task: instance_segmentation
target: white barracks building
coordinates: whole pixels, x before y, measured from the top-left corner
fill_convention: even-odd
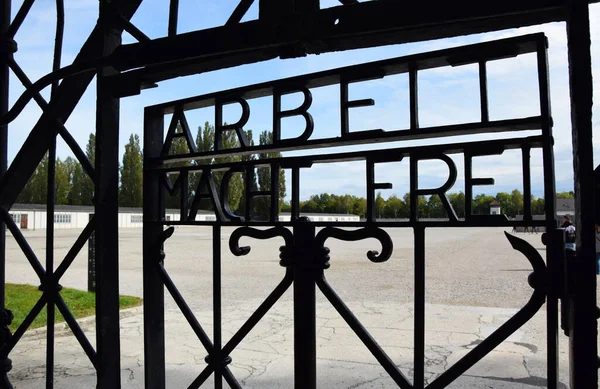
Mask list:
[[[46,229],[47,217],[46,205],[34,204],[16,204],[11,208],[9,213],[19,228],[25,230],[33,230]],[[54,224],[55,229],[84,229],[94,212],[94,207],[87,206],[55,205]],[[119,207],[119,228],[141,228],[143,225],[143,214],[141,208],[137,208]],[[307,216],[314,221],[325,221],[356,222],[360,221],[359,216],[346,214],[303,214],[303,216]],[[198,221],[214,221],[215,217],[214,213],[209,211],[199,210],[196,219]],[[180,210],[172,209],[167,209],[165,215],[167,220],[178,221],[180,217]],[[279,221],[290,221],[290,213],[281,213],[279,217]]]

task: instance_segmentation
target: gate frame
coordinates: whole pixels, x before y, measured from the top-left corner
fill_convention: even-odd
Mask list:
[[[577,210],[575,220],[577,231],[577,263],[571,271],[578,281],[570,296],[572,305],[569,318],[572,389],[587,388],[588,382],[597,382],[597,345],[589,340],[597,338],[595,256],[595,238],[592,233],[594,205],[592,131],[592,85],[588,4],[595,1],[573,0],[542,0],[493,2],[483,9],[478,1],[432,8],[421,2],[415,2],[414,15],[394,2],[372,2],[361,4],[351,0],[340,0],[344,7],[317,11],[318,0],[302,2],[294,6],[294,0],[259,0],[259,22],[241,25],[241,19],[254,1],[241,0],[224,27],[177,36],[177,0],[170,0],[168,38],[151,40],[128,21],[143,0],[114,0],[108,12],[104,6],[109,3],[102,0],[99,22],[78,57],[79,65],[55,70],[44,82],[26,85],[30,99],[45,85],[56,82],[59,98],[53,95],[42,117],[9,167],[7,157],[8,71],[16,44],[13,38],[33,2],[27,0],[11,24],[11,0],[0,0],[0,119],[0,205],[4,214],[0,224],[0,285],[5,285],[5,236],[8,211],[42,157],[51,147],[57,134],[69,138],[60,124],[65,122],[99,67],[97,134],[103,140],[97,143],[97,170],[88,171],[95,180],[100,197],[95,213],[102,216],[107,224],[97,229],[97,253],[106,252],[104,263],[107,267],[98,286],[108,293],[98,298],[97,314],[100,331],[96,333],[99,350],[98,388],[120,388],[117,289],[112,290],[109,283],[118,280],[118,259],[109,255],[118,255],[117,206],[115,199],[115,177],[118,173],[114,152],[118,146],[118,126],[118,96],[134,94],[158,81],[172,77],[240,65],[277,57],[285,58],[323,52],[439,38],[556,21],[566,21],[570,75],[575,194]],[[0,286],[0,346],[12,340],[7,328],[11,316],[4,303],[4,288]],[[122,46],[119,38],[123,29],[144,43]],[[3,372],[0,376],[0,383],[10,388],[6,374],[10,369],[9,355],[2,355]],[[113,52],[112,62],[82,64],[84,59],[97,58]],[[195,42],[220,42],[219,46],[201,47],[184,43],[189,39]],[[108,68],[112,66],[120,70],[139,69],[121,76]],[[273,37],[271,28],[273,23],[285,33]],[[241,35],[254,38],[241,44],[237,38]],[[330,26],[336,20],[340,21],[341,29]],[[205,39],[215,34],[224,39]],[[297,28],[303,25],[312,26],[307,30]],[[172,61],[167,69],[161,62]],[[306,23],[314,19],[319,23]],[[123,82],[107,82],[116,79]]]

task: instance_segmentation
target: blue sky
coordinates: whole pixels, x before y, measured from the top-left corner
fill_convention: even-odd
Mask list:
[[[143,110],[145,106],[236,87],[338,67],[542,31],[548,36],[552,103],[555,139],[556,183],[558,191],[572,190],[572,158],[565,26],[561,22],[547,25],[441,40],[319,55],[287,60],[276,60],[162,82],[158,88],[143,91],[141,95],[123,99],[121,105],[121,154],[131,133],[143,134]],[[464,66],[419,72],[419,105],[421,126],[448,124],[477,120],[479,116],[479,96],[476,66]],[[490,110],[491,119],[524,117],[539,114],[536,82],[535,57],[528,55],[519,58],[493,62],[488,65]],[[390,130],[406,128],[408,121],[408,79],[406,74],[353,85],[350,89],[350,99],[373,98],[376,103],[374,107],[352,109],[350,115],[351,131],[381,128]],[[37,0],[16,38],[20,48],[14,57],[34,81],[51,71],[55,21],[55,1]],[[301,177],[301,200],[322,192],[365,196],[365,176],[364,163],[353,162],[322,165],[303,170]],[[66,1],[65,48],[62,65],[70,64],[97,21],[97,0]],[[474,177],[495,177],[495,186],[476,188],[476,192],[496,193],[522,187],[520,159],[517,152],[506,152],[501,156],[474,159]],[[237,0],[204,1],[180,0],[179,33],[222,25],[235,7]],[[339,88],[334,86],[314,90],[311,112],[315,120],[315,137],[331,136],[339,132]],[[168,0],[145,0],[132,21],[151,38],[165,37],[167,29]],[[95,125],[95,85],[91,85],[66,125],[83,148]],[[42,111],[31,102],[22,115],[9,126],[9,161],[13,158]],[[381,192],[386,197],[394,193],[402,196],[408,189],[408,161],[377,165],[376,180],[394,183],[394,188]],[[598,57],[600,41],[600,5],[590,6],[595,95],[600,96],[600,61]],[[257,132],[271,129],[271,98],[250,101],[252,113],[247,127]],[[447,179],[447,169],[442,161],[419,163],[421,187],[439,186]],[[537,197],[542,195],[541,153],[534,152],[532,158],[532,190]],[[212,108],[188,113],[188,121],[193,129],[214,117]],[[284,137],[292,137],[300,131],[303,121],[294,118],[282,121]],[[410,142],[401,145],[441,143],[459,141],[491,139],[497,135]],[[461,156],[456,156],[459,175],[453,191],[465,190]],[[24,90],[14,76],[11,80],[11,105]],[[224,120],[234,123],[239,117],[239,109],[232,105],[226,109]],[[291,95],[283,99],[283,107],[296,107],[298,96]],[[63,159],[71,154],[64,143],[59,142],[58,155]],[[594,134],[600,129],[599,113],[597,104],[594,108]],[[597,135],[594,140],[596,165],[600,160],[600,139]],[[255,3],[243,20],[257,19],[258,10]],[[321,0],[322,7],[337,6],[337,0]],[[13,1],[13,17],[22,2]],[[130,36],[124,36],[124,43],[134,42]],[[352,148],[336,148],[335,151],[356,150]],[[301,152],[291,152],[283,155],[297,155]],[[48,99],[49,88],[43,93]],[[317,150],[321,153],[332,150]]]

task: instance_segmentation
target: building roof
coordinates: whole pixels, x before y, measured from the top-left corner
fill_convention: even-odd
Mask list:
[[[494,201],[490,203],[491,208],[492,207],[496,207],[501,206],[501,203],[495,200]]]
[[[94,213],[94,206],[76,205],[55,205],[55,212],[71,212]],[[15,204],[11,207],[11,211],[46,211],[47,207],[45,204]],[[119,213],[143,213],[143,208],[137,207],[119,207]],[[198,210],[198,214],[213,214],[213,211],[202,210]],[[179,213],[180,209],[166,209],[166,213]]]
[[[55,212],[71,212],[94,213],[94,206],[68,205],[55,205]],[[45,204],[14,204],[10,211],[46,211],[47,207]],[[320,213],[301,213],[301,215],[306,216],[335,217],[339,217],[358,216],[353,214]],[[133,207],[119,207],[119,213],[143,213],[143,208]],[[165,212],[169,214],[176,214],[180,213],[180,209],[166,209]],[[206,210],[198,210],[198,214],[214,214],[214,212]],[[291,212],[280,212],[280,215],[285,216],[289,216]]]

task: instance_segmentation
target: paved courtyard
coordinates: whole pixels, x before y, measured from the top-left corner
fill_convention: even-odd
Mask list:
[[[526,282],[531,268],[525,256],[513,250],[501,229],[431,229],[426,234],[426,381],[431,382],[508,319],[528,301],[532,290]],[[411,229],[388,229],[394,241],[394,254],[390,260],[382,264],[371,263],[366,257],[367,250],[379,249],[379,243],[372,239],[352,243],[328,240],[326,244],[331,250],[331,268],[325,271],[327,279],[403,372],[412,380],[413,364],[413,306],[414,282],[413,237]],[[243,238],[241,243],[253,247],[246,257],[234,257],[228,250],[228,238],[233,229],[223,228],[222,279],[224,342],[228,340],[283,277],[284,271],[277,263],[281,238],[264,241]],[[293,332],[291,295],[289,291],[232,354],[231,370],[245,388],[293,388]],[[318,364],[319,388],[392,388],[394,383],[322,295],[318,293]],[[449,387],[454,388],[546,388],[545,312],[543,307],[532,320]],[[212,228],[178,228],[166,245],[166,269],[208,333],[212,332]],[[186,388],[203,369],[206,352],[167,293],[167,369],[169,388]],[[93,368],[68,330],[60,325],[57,335],[56,388],[94,387]],[[10,375],[16,388],[44,388],[44,329],[27,334],[11,355],[14,367]],[[122,312],[122,360],[124,388],[143,388],[143,368],[142,307]],[[141,230],[121,230],[120,293],[142,296],[142,251]],[[36,277],[14,240],[10,237],[7,241],[7,282],[38,284]],[[82,289],[87,288],[87,250],[83,250],[63,279],[61,285]],[[63,257],[80,232],[73,230],[56,230],[56,259]],[[26,231],[26,236],[39,258],[44,259],[45,231]],[[561,387],[566,389],[567,365],[567,338],[560,336]],[[544,254],[541,235],[518,234]],[[94,320],[84,319],[82,325],[93,342]],[[207,387],[214,385],[210,378]]]

